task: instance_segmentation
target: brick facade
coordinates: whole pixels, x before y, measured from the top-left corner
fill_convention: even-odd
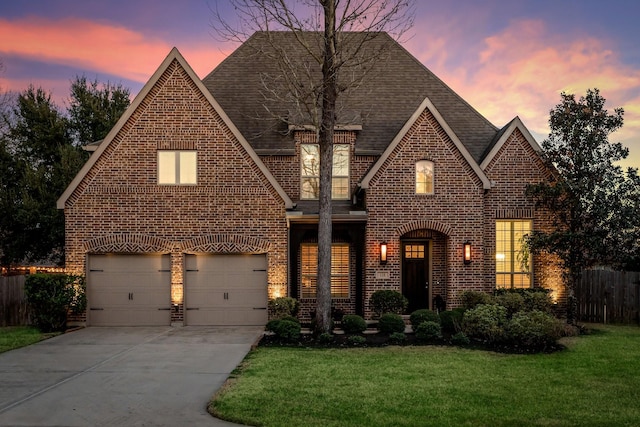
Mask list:
[[[185,253],[267,253],[268,295],[300,297],[299,280],[299,244],[315,241],[313,215],[301,211],[294,225],[287,201],[300,201],[300,143],[315,143],[315,132],[294,132],[285,155],[275,150],[258,158],[240,137],[218,106],[203,91],[203,86],[180,60],[175,59],[159,70],[144,96],[114,132],[64,199],[66,226],[66,264],[68,272],[83,273],[90,253],[170,253],[172,321],[185,321],[184,286]],[[495,220],[500,219],[532,219],[534,229],[547,229],[552,225],[547,214],[537,210],[523,194],[527,184],[545,179],[547,172],[530,140],[516,125],[499,145],[482,171],[432,106],[417,112],[409,128],[386,155],[358,154],[358,131],[336,131],[334,143],[350,144],[350,192],[358,198],[338,203],[342,218],[335,223],[334,241],[350,244],[350,296],[334,302],[337,308],[370,316],[369,298],[377,289],[403,290],[403,258],[401,252],[403,242],[426,242],[428,260],[429,306],[437,295],[444,299],[448,308],[458,306],[462,290],[492,291],[495,287]],[[195,150],[197,154],[197,185],[158,185],[157,150]],[[533,258],[534,285],[554,289],[554,298],[561,300],[560,273],[555,258],[541,255]],[[434,163],[434,195],[415,193],[415,163],[425,159]],[[314,309],[314,299],[303,300],[301,317],[307,320]],[[472,263],[463,263],[463,243],[471,242]],[[388,244],[388,261],[381,265],[379,250],[382,241]],[[371,177],[365,190],[357,190],[366,175]]]

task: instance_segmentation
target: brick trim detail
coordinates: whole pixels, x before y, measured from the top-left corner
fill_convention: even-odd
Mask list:
[[[272,246],[268,241],[254,237],[235,235],[220,234],[218,235],[207,235],[184,241],[182,245],[184,251],[189,252],[218,253],[266,253],[270,251]]]
[[[431,220],[416,220],[405,224],[401,226],[396,229],[396,236],[401,237],[406,234],[412,231],[422,229],[429,229],[434,230],[449,236],[453,233],[453,229],[448,225],[443,224],[439,222]]]
[[[113,234],[89,240],[83,243],[84,252],[97,252],[132,253],[171,252],[173,247],[172,243],[164,239],[158,237],[138,234]]]

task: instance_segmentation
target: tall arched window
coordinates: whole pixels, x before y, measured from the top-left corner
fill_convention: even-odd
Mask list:
[[[415,188],[416,194],[434,194],[434,166],[433,162],[426,160],[421,160],[416,162],[415,171]]]

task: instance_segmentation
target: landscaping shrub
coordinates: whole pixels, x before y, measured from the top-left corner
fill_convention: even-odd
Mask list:
[[[462,331],[471,338],[478,339],[490,343],[496,343],[502,340],[504,336],[504,325],[506,321],[507,311],[505,307],[493,304],[481,304],[472,309],[468,310],[464,313],[462,327]]]
[[[334,341],[334,336],[331,334],[326,332],[320,334],[317,339],[319,343],[324,344],[329,344]]]
[[[378,328],[380,332],[385,333],[391,334],[395,332],[400,332],[404,333],[405,327],[404,321],[400,315],[395,313],[385,313],[380,316],[378,323]]]
[[[361,316],[357,315],[344,315],[342,319],[341,325],[344,332],[348,334],[359,333],[363,332],[367,329],[367,325],[365,320]]]
[[[394,344],[398,345],[404,343],[407,339],[406,335],[404,333],[400,332],[395,332],[389,335],[389,343]]]
[[[286,316],[296,317],[298,312],[299,307],[299,303],[296,299],[289,297],[279,297],[273,299],[268,302],[268,308],[272,319],[282,318]]]
[[[521,294],[517,292],[510,291],[508,292],[499,293],[495,298],[495,302],[500,305],[507,309],[507,316],[510,317],[515,313],[521,311],[525,309],[525,298]]]
[[[268,322],[265,329],[268,331],[273,332],[276,337],[284,341],[289,341],[289,342],[298,340],[300,336],[301,328],[300,324],[296,321],[291,320],[287,319],[275,319]]]
[[[373,293],[370,299],[371,308],[377,318],[384,313],[389,313],[402,314],[405,310],[408,304],[408,300],[399,292],[391,290],[380,290]]]
[[[70,311],[76,314],[83,312],[86,308],[86,288],[83,276],[59,274],[34,274],[26,277],[24,288],[26,298],[31,310],[32,320],[35,326],[43,332],[62,331],[66,328],[67,313]]]
[[[347,338],[347,342],[352,345],[357,346],[361,346],[365,344],[366,342],[366,338],[362,336],[358,335],[352,335]]]
[[[290,315],[286,315],[276,320],[289,320],[300,324],[301,323],[299,319],[297,317],[289,316]]]
[[[459,332],[451,336],[451,342],[453,345],[462,346],[470,344],[470,339],[463,332]]]
[[[442,331],[449,334],[453,334],[461,330],[462,321],[465,309],[460,307],[461,308],[456,308],[450,311],[443,311],[439,313]]]
[[[462,292],[461,297],[464,309],[472,309],[481,304],[487,305],[493,303],[493,298],[490,294],[483,292],[475,291],[470,291],[470,290]]]
[[[553,303],[548,291],[545,289],[537,288],[527,290],[524,294],[524,297],[526,310],[531,311],[535,310],[550,314],[553,312]]]
[[[414,311],[410,315],[410,322],[414,331],[415,331],[418,326],[424,322],[429,321],[440,323],[440,317],[437,312],[427,309],[422,309]]]
[[[424,321],[418,325],[415,331],[416,339],[423,342],[429,342],[437,340],[442,338],[442,334],[441,325],[434,321]]]
[[[508,340],[514,345],[524,347],[530,349],[542,349],[556,343],[556,341],[560,336],[561,328],[558,320],[549,314],[538,310],[531,311],[522,311],[514,314],[512,318],[506,325],[505,329]]]

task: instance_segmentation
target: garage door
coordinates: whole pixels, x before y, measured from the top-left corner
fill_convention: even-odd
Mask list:
[[[189,325],[265,325],[267,321],[267,265],[266,254],[258,255],[186,255],[185,294],[186,317],[185,322]]]
[[[105,255],[89,255],[89,268],[87,286],[88,312],[88,324],[96,326],[137,326],[170,325],[170,255],[106,254]]]

